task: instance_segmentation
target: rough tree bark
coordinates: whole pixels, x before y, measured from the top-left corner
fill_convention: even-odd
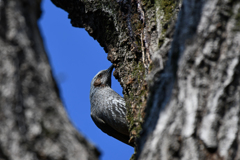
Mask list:
[[[57,87],[52,77],[51,69],[44,48],[41,36],[37,25],[37,21],[41,14],[40,6],[41,0],[0,0],[0,127],[0,160],[74,160],[78,159],[85,160],[93,160],[98,159],[99,152],[90,143],[86,141],[84,137],[80,135],[70,122],[66,114],[59,96]]]
[[[240,64],[239,60],[240,56],[240,1],[234,1],[214,0],[204,1],[184,0],[182,6],[177,22],[175,33],[169,54],[169,60],[162,73],[158,78],[153,85],[156,94],[152,96],[152,103],[149,115],[143,127],[143,133],[139,145],[138,159],[187,159],[191,160],[196,159],[227,159],[231,160],[236,159],[240,159],[240,141],[239,137],[240,131],[239,115],[240,103]],[[164,99],[158,98],[164,96]]]

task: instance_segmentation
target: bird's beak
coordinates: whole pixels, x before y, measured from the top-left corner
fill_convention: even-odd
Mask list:
[[[107,72],[111,74],[114,67],[112,64],[107,70]]]

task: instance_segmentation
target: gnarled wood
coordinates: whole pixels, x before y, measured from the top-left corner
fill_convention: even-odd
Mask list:
[[[65,160],[63,159],[74,160],[78,159],[85,160],[91,160],[98,159],[99,153],[93,145],[86,141],[84,137],[80,135],[70,122],[58,94],[58,89],[52,77],[51,69],[43,45],[40,33],[37,25],[37,21],[41,13],[39,0],[32,1],[20,0],[1,0],[0,5],[0,81],[0,159],[5,160]]]

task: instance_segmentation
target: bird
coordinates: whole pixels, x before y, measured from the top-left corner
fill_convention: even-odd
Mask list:
[[[91,117],[96,126],[100,129],[105,133],[117,139],[122,142],[131,146],[134,147],[134,142],[129,142],[129,128],[128,123],[126,117],[126,104],[124,98],[122,97],[111,88],[111,74],[114,67],[112,64],[108,69],[99,71],[94,77],[91,82],[90,94],[91,112]]]

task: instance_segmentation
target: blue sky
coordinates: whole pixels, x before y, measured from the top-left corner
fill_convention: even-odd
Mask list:
[[[76,128],[90,141],[95,144],[102,153],[101,160],[129,160],[134,151],[133,148],[105,134],[95,126],[90,116],[90,101],[89,99],[90,83],[95,74],[99,71],[108,68],[111,64],[107,59],[107,55],[97,41],[90,37],[84,29],[72,27],[67,13],[63,10],[57,7],[49,0],[43,0],[42,7],[43,13],[39,23],[45,46],[54,75],[59,87],[62,100],[70,119]],[[114,77],[112,77],[112,88],[122,96],[122,88]]]

